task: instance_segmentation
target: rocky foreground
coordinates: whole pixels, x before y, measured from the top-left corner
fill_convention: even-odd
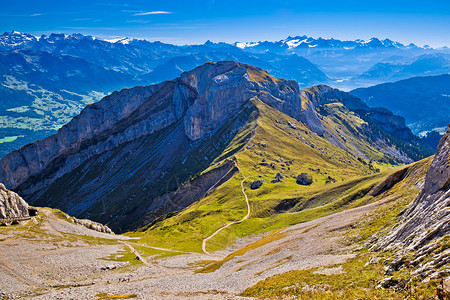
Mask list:
[[[423,188],[417,198],[403,210],[399,217],[397,226],[375,236],[373,240],[377,242],[371,248],[375,250],[389,249],[393,250],[396,256],[385,270],[386,275],[392,275],[393,272],[411,266],[415,267],[412,276],[426,282],[432,279],[441,278],[450,275],[450,251],[448,243],[448,238],[450,231],[450,124],[439,144],[436,155],[427,171]],[[393,281],[392,277],[388,277],[384,280],[383,285],[394,285],[399,283]]]
[[[331,266],[344,262],[355,255],[355,245],[345,246],[345,233],[380,205],[377,203],[290,227],[264,237],[262,235],[241,239],[232,247],[226,250],[209,255],[194,253],[172,252],[168,257],[157,259],[156,251],[170,250],[144,246],[140,241],[117,235],[110,235],[93,231],[74,224],[54,214],[51,210],[43,209],[40,216],[32,221],[30,225],[39,228],[32,233],[28,232],[26,227],[14,227],[14,231],[4,232],[0,227],[0,246],[2,250],[0,257],[0,289],[6,299],[20,297],[33,297],[33,299],[97,299],[96,295],[102,294],[117,295],[132,295],[139,299],[238,299],[245,289],[270,276],[300,269],[321,268],[319,272],[334,274],[343,270]],[[241,248],[264,239],[268,242],[226,261],[216,272],[196,273],[204,261],[221,259]]]

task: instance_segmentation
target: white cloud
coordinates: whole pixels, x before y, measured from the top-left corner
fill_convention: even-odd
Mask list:
[[[173,12],[163,11],[151,11],[147,12],[135,13],[134,16],[144,16],[149,15],[166,14],[170,14]]]
[[[145,20],[126,20],[127,23],[131,23],[146,24],[150,22],[151,21]]]

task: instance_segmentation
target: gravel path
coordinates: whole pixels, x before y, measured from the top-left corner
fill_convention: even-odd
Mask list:
[[[245,192],[244,183],[247,178],[241,171],[238,164],[235,161],[235,165],[244,178],[240,183],[241,187],[241,191],[245,198],[246,203],[247,207],[247,215],[245,216],[240,220],[229,223],[215,231],[213,234],[206,238],[202,241],[202,250],[205,254],[210,255],[211,255],[206,249],[206,244],[208,240],[212,238],[221,231],[230,226],[234,224],[236,224],[240,223],[249,218],[250,214],[251,214],[251,210],[247,194]]]

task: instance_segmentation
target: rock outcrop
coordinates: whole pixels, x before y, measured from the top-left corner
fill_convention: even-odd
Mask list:
[[[85,227],[92,230],[96,231],[110,234],[114,234],[114,232],[106,225],[101,224],[97,222],[92,221],[87,219],[81,219],[73,218],[74,223]]]
[[[445,244],[445,239],[450,233],[450,124],[445,134],[439,143],[438,150],[426,174],[424,186],[416,199],[403,210],[399,216],[399,224],[386,234],[380,233],[373,237],[376,241],[372,247],[373,250],[391,249],[396,257],[386,268],[386,274],[399,269],[405,264],[404,255],[411,254],[413,258],[411,264],[416,268],[411,275],[427,280],[450,275],[450,251]]]
[[[11,219],[29,217],[29,206],[19,195],[12,191],[6,189],[4,185],[0,182],[0,219]]]
[[[450,210],[448,209],[450,205],[450,125],[445,135],[441,140],[436,154],[426,174],[424,187],[418,196],[402,213],[401,217],[404,222],[382,241],[378,244],[378,248],[391,247],[401,248],[406,247],[410,250],[416,250],[425,245],[430,241],[436,238],[450,233]]]
[[[358,153],[354,152],[354,148],[358,148],[351,140],[343,136],[343,132],[335,129],[326,127],[320,117],[327,114],[327,107],[342,105],[360,118],[362,122],[367,123],[362,126],[362,133],[365,134],[374,145],[388,156],[393,158],[398,161],[405,163],[409,163],[424,158],[433,154],[432,149],[426,146],[420,139],[416,137],[406,125],[403,117],[395,115],[390,111],[384,108],[376,108],[370,107],[361,100],[349,93],[338,90],[325,85],[318,85],[301,91],[304,109],[299,119],[308,125],[316,134],[325,136],[332,143],[357,155]],[[391,147],[390,136],[408,143],[410,148],[401,146]],[[371,124],[377,125],[378,130],[370,130]],[[321,114],[315,114],[314,111],[321,111]]]

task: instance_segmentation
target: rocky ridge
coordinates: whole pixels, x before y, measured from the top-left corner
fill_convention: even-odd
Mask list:
[[[387,233],[381,233],[374,237],[375,242],[371,249],[377,250],[388,249],[394,251],[396,258],[386,267],[386,274],[390,275],[393,271],[401,269],[406,263],[406,255],[412,255],[412,264],[415,268],[412,275],[427,280],[450,275],[450,251],[446,246],[446,238],[450,233],[450,124],[444,136],[439,143],[438,150],[426,174],[424,186],[417,198],[402,211],[399,217],[399,224]]]
[[[351,135],[358,135],[358,139],[365,138],[382,152],[400,162],[409,163],[423,158],[434,153],[416,137],[406,125],[404,119],[400,116],[395,115],[387,109],[370,107],[358,98],[349,93],[338,90],[325,85],[319,85],[313,87],[301,90],[303,110],[299,119],[306,124],[317,134],[325,137],[332,143],[358,156],[361,156],[361,152],[355,142],[351,140],[351,136],[343,132],[341,126],[340,121],[339,113],[350,115],[353,114],[359,117],[351,122],[356,123],[364,123],[359,127],[351,127]],[[324,121],[324,117],[331,116],[336,116],[338,120],[327,126],[328,122]],[[394,147],[392,140],[401,141]],[[378,128],[373,131],[373,124]],[[344,122],[344,126],[349,127],[349,125]]]
[[[97,103],[88,106],[77,116],[55,134],[46,139],[26,146],[3,157],[0,175],[7,187],[15,189],[33,176],[50,167],[51,163],[57,159],[64,160],[64,165],[52,177],[45,180],[47,184],[77,166],[89,157],[144,135],[148,135],[183,119],[185,135],[192,141],[199,140],[207,135],[239,109],[244,102],[258,93],[259,89],[269,90],[278,97],[288,100],[276,104],[276,97],[265,99],[283,110],[295,112],[295,107],[300,107],[301,101],[295,92],[299,90],[298,85],[293,81],[279,82],[267,75],[267,82],[252,82],[247,74],[246,66],[235,62],[225,62],[216,64],[207,64],[193,70],[172,81],[146,87],[137,87],[116,92]],[[35,192],[34,187],[28,192]]]
[[[405,247],[409,250],[416,250],[425,245],[431,240],[444,235],[450,233],[450,212],[448,209],[450,202],[450,125],[446,133],[440,142],[437,153],[434,158],[427,172],[424,187],[416,199],[402,212],[401,217],[405,222],[395,229],[391,234],[378,244],[378,248],[389,247],[401,248]]]

